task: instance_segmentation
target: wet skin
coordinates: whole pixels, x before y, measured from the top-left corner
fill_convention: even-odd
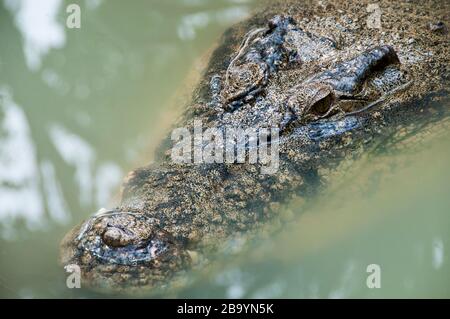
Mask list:
[[[386,23],[384,31],[367,29],[362,16],[366,4],[362,2],[333,3],[324,7],[307,2],[284,1],[270,6],[247,21],[228,30],[215,51],[178,127],[192,127],[193,119],[202,120],[205,127],[280,128],[280,168],[274,175],[260,174],[260,164],[174,164],[170,157],[171,143],[164,141],[160,147],[158,163],[130,172],[124,182],[121,203],[117,208],[98,214],[70,231],[63,240],[61,247],[62,264],[77,264],[81,266],[84,285],[107,290],[126,290],[157,289],[175,285],[194,266],[203,265],[237,238],[256,236],[265,224],[278,219],[277,207],[295,196],[309,197],[319,191],[326,183],[328,176],[340,163],[359,156],[382,144],[393,146],[397,142],[396,133],[401,127],[413,134],[448,117],[448,34],[427,28],[427,22],[442,18],[446,8],[431,4],[415,4],[410,11],[411,4],[403,4],[408,10],[393,8],[389,2],[381,3]],[[415,10],[432,13],[425,17],[415,14]],[[337,17],[342,15],[352,16],[350,20]],[[415,44],[410,44],[412,36],[416,39]]]

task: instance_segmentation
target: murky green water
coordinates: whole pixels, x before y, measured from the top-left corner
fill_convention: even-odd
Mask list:
[[[172,105],[179,88],[198,67],[198,61],[227,27],[246,16],[257,1],[235,0],[206,0],[134,1],[130,4],[117,0],[69,1],[80,4],[82,11],[81,29],[65,28],[66,1],[5,0],[0,3],[0,165],[0,297],[88,297],[97,295],[84,290],[69,290],[65,284],[65,275],[57,263],[59,241],[68,229],[101,207],[109,207],[126,171],[149,162],[153,148],[165,133],[176,112]],[[176,295],[186,297],[450,297],[450,266],[448,256],[450,240],[450,199],[448,195],[450,175],[450,138],[446,135],[414,154],[399,155],[405,158],[384,180],[373,168],[377,161],[390,165],[399,161],[387,156],[363,160],[344,181],[340,181],[318,199],[304,206],[292,202],[290,209],[298,215],[278,235],[254,244],[248,250],[229,258],[210,269],[194,276],[192,285]],[[366,284],[368,264],[378,264],[381,269],[381,289],[369,289]],[[353,178],[366,173],[371,178]]]

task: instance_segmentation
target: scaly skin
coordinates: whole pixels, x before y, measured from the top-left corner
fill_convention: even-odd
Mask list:
[[[224,248],[236,236],[257,234],[265,224],[278,218],[275,204],[286,202],[294,195],[307,197],[317,192],[326,179],[322,172],[329,171],[349,157],[354,158],[380,144],[391,146],[397,142],[393,137],[399,129],[410,135],[447,118],[449,82],[448,74],[449,38],[445,28],[435,27],[441,21],[448,26],[449,5],[438,1],[393,4],[387,1],[379,3],[382,10],[382,30],[367,28],[365,21],[367,1],[334,1],[320,5],[304,1],[283,1],[270,5],[250,19],[228,30],[212,56],[208,67],[178,127],[192,128],[194,119],[202,121],[204,127],[280,128],[279,170],[273,175],[261,174],[261,164],[177,164],[171,161],[169,137],[161,146],[158,163],[132,171],[124,182],[121,205],[113,210],[93,217],[75,228],[62,241],[61,263],[81,266],[83,284],[96,288],[119,290],[156,289],[172,285],[201,257],[205,260]]]

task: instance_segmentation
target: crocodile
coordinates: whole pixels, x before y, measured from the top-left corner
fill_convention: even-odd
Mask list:
[[[173,126],[194,129],[194,120],[201,121],[204,127],[222,130],[229,127],[250,128],[254,129],[277,128],[280,136],[268,136],[266,144],[278,146],[278,167],[274,173],[262,174],[262,162],[174,162],[171,153],[173,144],[170,135],[161,143],[156,162],[131,171],[123,181],[120,205],[110,210],[102,210],[67,233],[62,241],[60,261],[63,265],[76,264],[81,268],[83,285],[106,291],[145,291],[162,289],[176,285],[192,267],[202,267],[224,251],[237,236],[257,236],[264,225],[279,218],[276,204],[289,202],[294,196],[315,197],[326,184],[326,173],[335,170],[344,160],[356,158],[381,145],[388,148],[398,143],[397,131],[409,136],[449,119],[449,39],[447,29],[450,4],[438,1],[378,2],[381,13],[381,24],[375,27],[367,22],[369,1],[347,1],[274,1],[259,9],[247,20],[237,24],[225,32],[213,53],[181,119]],[[250,143],[246,143],[244,151],[251,152]]]

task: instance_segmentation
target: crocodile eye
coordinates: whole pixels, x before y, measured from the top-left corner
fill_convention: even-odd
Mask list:
[[[332,91],[325,91],[321,92],[318,92],[318,93],[311,102],[312,104],[309,111],[315,115],[322,116],[326,114],[328,112],[332,105],[334,101],[334,95]]]
[[[315,118],[325,116],[332,106],[335,100],[335,95],[333,89],[329,85],[318,83],[309,83],[309,84],[296,87],[288,101],[288,104],[294,112],[298,118],[302,119]]]
[[[145,263],[151,261],[169,249],[173,248],[172,240],[169,235],[162,231],[155,228],[150,220],[143,215],[124,212],[111,211],[94,217],[86,223],[79,235],[79,244],[82,249],[96,258],[113,264],[130,265],[134,265],[138,263]]]
[[[128,245],[132,243],[134,237],[129,235],[119,228],[115,227],[108,227],[103,234],[102,237],[103,242],[107,245],[111,247],[123,247]]]

